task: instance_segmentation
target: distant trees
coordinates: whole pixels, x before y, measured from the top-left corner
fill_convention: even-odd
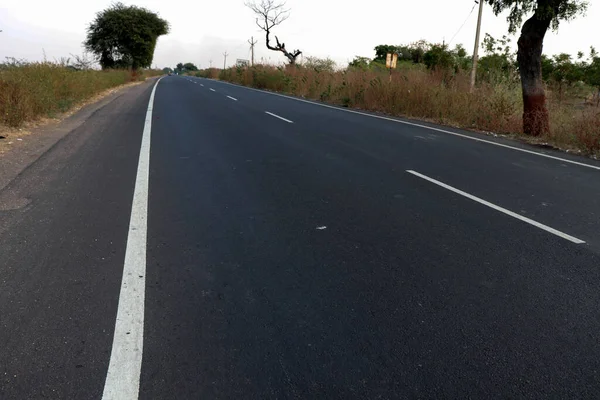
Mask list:
[[[308,68],[314,69],[314,70],[319,72],[323,71],[328,72],[335,72],[335,61],[328,58],[323,59],[309,56],[304,58],[302,65],[303,67]]]
[[[199,70],[197,66],[195,66],[195,64],[188,62],[183,65],[183,69],[186,71],[197,71]]]
[[[379,45],[375,47],[375,55],[374,62],[385,62],[387,53],[394,53],[398,54],[399,61],[411,61],[416,64],[423,63],[425,53],[431,48],[431,44],[430,44],[424,40],[420,40],[409,45],[395,46],[397,45]]]
[[[355,56],[355,58],[349,63],[349,67],[363,69],[367,69],[369,66],[372,60],[370,58],[361,56]]]
[[[89,25],[84,45],[87,50],[94,54],[103,69],[112,68],[130,68],[136,70],[140,68],[146,68],[151,66],[156,44],[159,36],[167,34],[169,30],[168,22],[158,17],[158,15],[144,8],[133,6],[127,6],[121,3],[116,3],[105,10],[98,12],[93,22]]]
[[[510,46],[511,40],[509,37],[505,36],[499,39],[493,38],[490,34],[486,33],[482,45],[485,55],[479,59],[478,66],[478,74],[486,80],[496,82],[514,78],[517,68],[515,58]]]
[[[179,74],[187,72],[192,72],[197,71],[199,70],[197,66],[191,62],[183,63],[179,62],[176,66],[174,70],[174,72],[178,73]]]
[[[272,47],[270,40],[270,36],[273,28],[288,19],[290,10],[285,8],[285,2],[277,2],[274,0],[253,0],[245,3],[245,5],[255,13],[257,26],[265,32],[266,36],[266,46],[269,50],[282,52],[288,60],[289,64],[294,65],[298,57],[302,52],[299,50],[294,50],[293,52],[289,52],[286,48],[285,43],[279,41],[278,37],[275,36],[276,45]]]
[[[168,74],[173,72],[173,69],[169,67],[166,67],[162,69],[162,71],[164,74]]]
[[[600,107],[600,58],[593,47],[590,56],[592,60],[586,71],[586,82],[590,85],[597,89],[597,91],[596,98],[597,96],[596,105]]]
[[[542,69],[542,53],[545,34],[551,27],[556,30],[561,20],[571,20],[586,9],[588,2],[583,0],[486,0],[493,8],[496,15],[508,10],[509,33],[516,32],[521,25],[524,16],[532,14],[522,26],[518,46],[517,60],[520,72],[524,106],[523,119],[523,128],[526,135],[538,136],[549,132],[549,117],[546,105],[546,97],[543,84]]]

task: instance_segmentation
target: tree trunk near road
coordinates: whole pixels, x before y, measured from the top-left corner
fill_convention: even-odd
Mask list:
[[[552,20],[546,18],[542,19],[534,14],[523,26],[521,35],[518,41],[518,48],[517,59],[520,72],[522,87],[524,108],[523,117],[523,128],[525,134],[533,136],[539,136],[549,132],[549,115],[546,106],[546,97],[542,77],[541,57],[543,48],[543,40]]]

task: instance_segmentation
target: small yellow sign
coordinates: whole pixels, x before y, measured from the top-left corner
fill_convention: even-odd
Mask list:
[[[397,65],[398,55],[397,53],[391,54],[393,53],[388,53],[386,57],[386,68],[393,69],[395,69]]]

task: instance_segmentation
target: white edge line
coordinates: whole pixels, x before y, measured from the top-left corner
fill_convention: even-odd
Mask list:
[[[465,197],[496,210],[546,231],[576,244],[584,244],[586,242],[577,238],[540,223],[491,203],[487,201],[453,187],[444,183],[412,170],[407,170],[407,172],[411,174],[426,180]]]
[[[140,378],[143,349],[144,310],[145,293],[148,197],[152,115],[156,90],[161,78],[155,83],[150,96],[144,125],[137,171],[124,263],[111,355],[102,398],[104,400],[138,399]]]
[[[572,164],[597,170],[600,170],[600,166],[593,165],[566,159],[550,155],[516,147],[483,139],[470,136],[442,129],[416,123],[376,115],[348,109],[341,108],[329,105],[311,101],[277,93],[266,91],[222,81],[218,81],[229,85],[285,98],[297,101],[315,105],[336,110],[384,120],[436,131],[463,138],[489,144],[522,152],[534,155]]]
[[[267,111],[264,112],[269,115],[270,115],[286,122],[291,123],[293,124],[294,122],[292,121],[277,115]]]
[[[226,97],[232,100],[237,101],[239,100],[235,98],[230,96],[228,96]]]

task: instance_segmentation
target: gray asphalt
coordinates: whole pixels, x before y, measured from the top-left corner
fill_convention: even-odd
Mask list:
[[[410,125],[199,78],[172,76],[158,82],[153,110],[149,189],[144,338],[140,399],[474,398],[595,398],[600,388],[600,270],[600,163],[431,124]],[[1,399],[101,399],[110,358],[142,131],[152,84],[134,88],[101,108],[0,191],[0,388]],[[412,170],[585,242],[579,245],[406,172]],[[512,149],[445,133],[428,127],[516,147]],[[518,150],[522,149],[561,158],[549,158]]]

